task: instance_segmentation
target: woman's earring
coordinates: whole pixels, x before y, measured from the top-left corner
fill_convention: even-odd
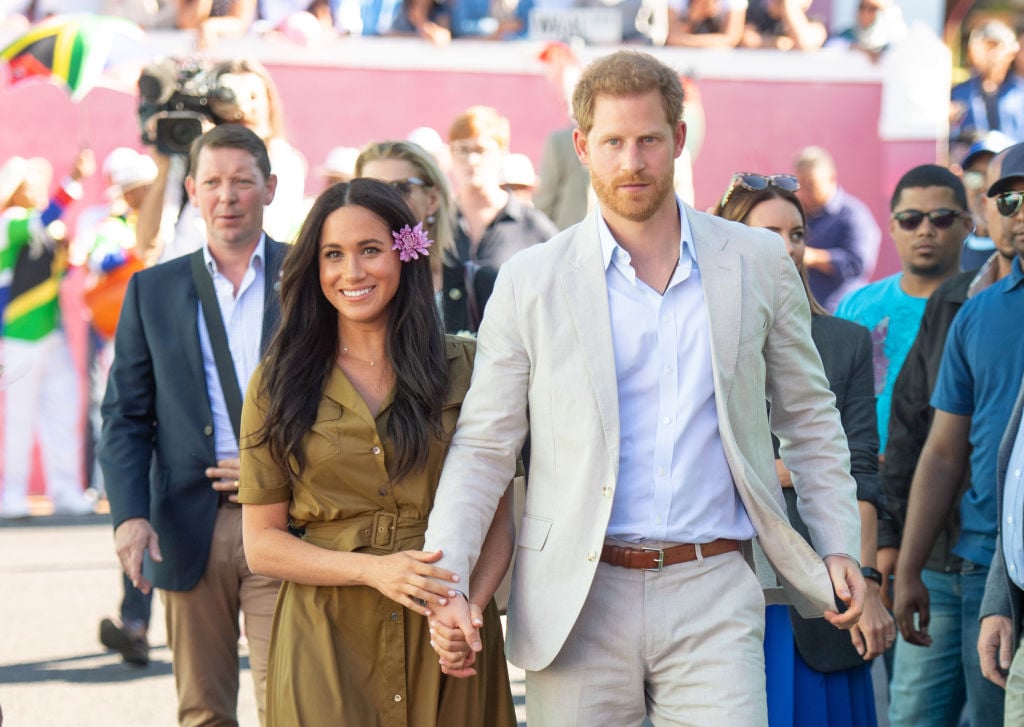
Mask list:
[[[426,221],[428,225],[432,225],[434,224],[436,220],[436,216],[433,214],[431,214],[426,217]]]

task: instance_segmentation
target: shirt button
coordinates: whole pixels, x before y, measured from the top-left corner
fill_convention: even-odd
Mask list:
[[[666,472],[665,468],[663,467],[659,467],[657,472],[659,476],[664,476]]]
[[[1007,522],[1008,524],[1012,524],[1013,522],[1013,518],[1012,516],[1008,516],[1007,518]]]
[[[213,427],[210,425],[206,425],[203,429],[203,431],[204,435],[209,436],[213,434]]]
[[[588,562],[593,562],[597,560],[597,555],[595,551],[590,551],[588,554],[587,558]]]
[[[667,416],[662,418],[664,419],[662,420],[663,424],[667,424],[666,425],[670,423],[671,419],[671,418]]]
[[[378,490],[378,494],[383,497],[387,494],[387,489],[382,487]]]
[[[660,516],[659,515],[656,519],[656,524],[662,524],[663,520],[664,519]]]
[[[395,702],[401,702],[402,700],[402,696],[399,694],[395,694],[393,699],[394,699]]]
[[[374,446],[372,449],[372,453],[375,455],[379,455],[381,452],[381,448],[378,446]]]

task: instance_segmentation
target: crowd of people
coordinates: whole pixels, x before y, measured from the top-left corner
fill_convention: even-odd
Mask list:
[[[855,48],[876,57],[908,31],[897,4],[891,0],[864,0],[858,7],[853,23],[830,34],[823,19],[812,12],[810,0],[671,0],[661,3],[633,0],[566,2],[562,0],[527,0],[496,2],[473,0],[18,0],[8,4],[10,16],[29,23],[57,13],[92,12],[129,18],[146,29],[195,31],[199,47],[209,47],[220,39],[254,33],[279,34],[301,44],[318,43],[329,37],[348,36],[416,35],[441,46],[461,38],[510,39],[531,37],[531,12],[549,13],[608,10],[621,14],[621,27],[611,28],[611,37],[623,42],[701,48],[769,48],[781,50],[813,50],[826,46]]]
[[[866,205],[844,190],[828,149],[801,148],[788,170],[735,171],[712,210],[693,210],[683,83],[678,73],[650,55],[622,49],[563,75],[574,126],[551,133],[538,173],[510,151],[510,122],[495,108],[474,105],[455,116],[444,137],[430,128],[331,152],[319,168],[321,192],[305,197],[306,160],[288,140],[273,78],[255,61],[225,61],[215,71],[242,92],[230,123],[211,124],[183,155],[117,148],[99,164],[86,149],[56,186],[47,160],[13,157],[0,165],[0,384],[5,388],[2,518],[26,518],[33,442],[41,444],[47,491],[56,513],[92,513],[96,495],[108,499],[124,581],[120,615],[100,622],[100,640],[133,665],[146,665],[152,592],[163,600],[182,725],[235,723],[241,630],[247,638],[261,725],[317,724],[328,714],[343,724],[516,724],[504,655],[526,670],[529,724],[736,724],[873,726],[876,688],[887,688],[891,725],[1002,724],[1024,722],[1024,650],[1018,651],[1024,594],[1024,314],[1024,150],[1013,107],[977,81],[983,101],[957,128],[965,148],[949,167],[927,164],[908,169],[892,190],[887,230],[901,270],[871,283],[883,235]],[[780,0],[754,29],[746,2],[727,6],[691,0],[668,29],[679,44],[768,44],[772,29],[795,36],[775,47],[812,48],[827,41],[798,0]],[[77,376],[62,328],[58,291],[69,264],[86,269],[91,405],[83,443]],[[70,233],[60,219],[97,170],[109,185],[109,203],[83,212]],[[969,41],[988,47],[1016,39],[987,22]],[[494,596],[514,556],[505,632]],[[90,498],[75,460],[54,452],[89,451]],[[525,473],[527,486],[517,519],[511,482]],[[866,27],[887,5],[865,2],[857,14]],[[863,32],[847,42],[880,52],[879,35]],[[871,663],[884,658],[888,685],[872,684]],[[438,18],[414,2],[402,5],[411,17]],[[1016,88],[1011,64],[1003,64],[1004,86]]]

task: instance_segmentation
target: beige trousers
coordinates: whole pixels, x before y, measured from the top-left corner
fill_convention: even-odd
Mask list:
[[[235,727],[239,681],[239,612],[243,614],[261,726],[265,720],[265,695],[268,655],[272,619],[280,581],[251,573],[246,565],[242,544],[241,507],[222,507],[218,510],[207,568],[197,585],[190,591],[161,591],[166,617],[166,626],[178,696],[178,716],[181,727]]]
[[[545,670],[526,673],[526,703],[529,727],[563,727],[567,725],[622,727],[641,724],[647,715],[656,727],[671,725],[759,727],[768,723],[763,648],[765,603],[759,582],[739,551],[666,567],[662,572],[648,572],[600,563],[590,592],[577,621],[560,653]]]
[[[1004,707],[1004,727],[1019,727],[1024,724],[1024,636],[1022,636],[1015,653],[1007,678]]]

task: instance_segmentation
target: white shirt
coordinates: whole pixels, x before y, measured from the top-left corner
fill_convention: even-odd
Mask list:
[[[681,233],[679,262],[663,296],[635,277],[628,252],[618,245],[603,218],[599,218],[599,233],[605,265],[618,390],[620,430],[619,473],[607,535],[627,541],[658,540],[681,543],[706,543],[718,538],[751,539],[756,533],[740,501],[726,460],[718,426],[712,368],[709,324],[698,268],[690,241],[692,234],[679,201]]]
[[[233,283],[219,272],[207,244],[202,245],[206,267],[211,276],[222,318],[240,392],[244,395],[249,381],[259,362],[265,297],[265,235],[260,240],[252,255],[236,298]],[[212,413],[217,460],[238,458],[239,448],[227,409],[201,302],[197,307],[199,334],[208,393]]]

